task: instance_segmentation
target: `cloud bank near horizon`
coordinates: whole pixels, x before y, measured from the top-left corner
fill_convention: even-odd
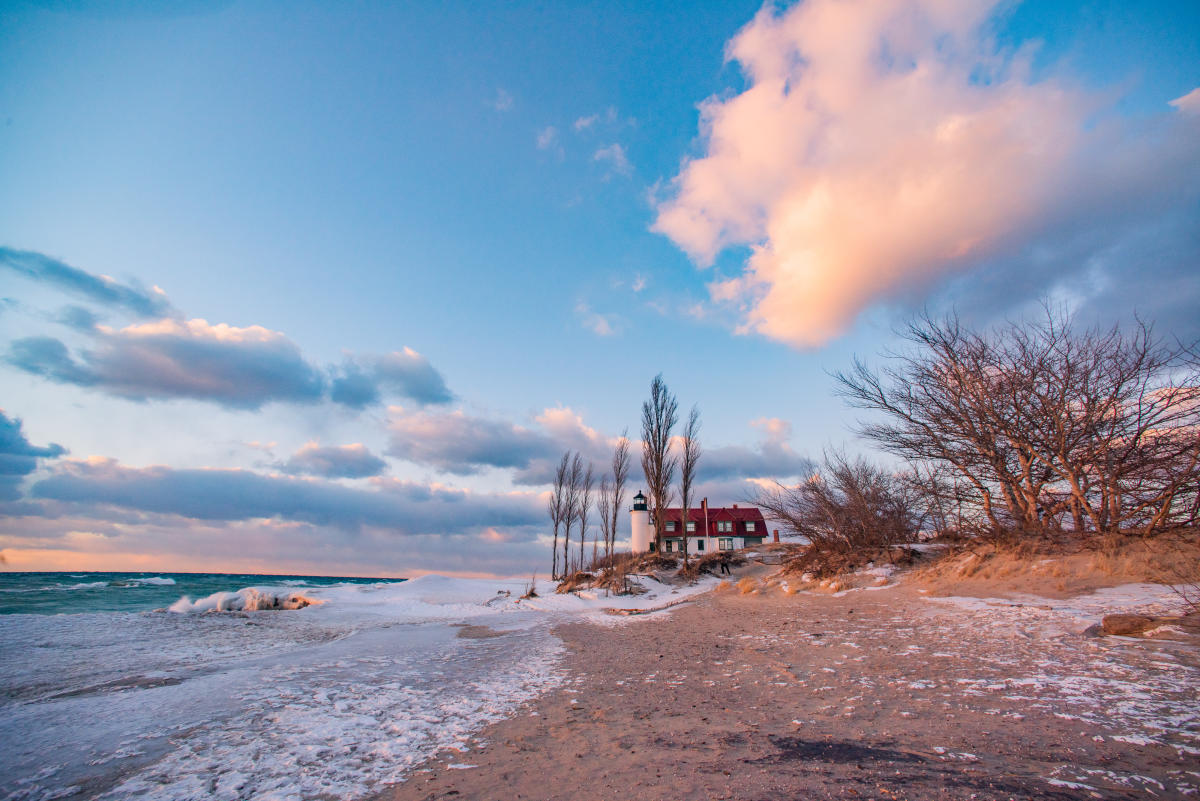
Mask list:
[[[1088,272],[1093,293],[1119,285],[1122,271],[1160,269],[1179,279],[1179,264],[1158,268],[1143,249],[1123,254],[1120,245],[1168,210],[1187,218],[1166,232],[1185,253],[1174,260],[1195,265],[1196,186],[1200,177],[1200,106],[1196,91],[1175,100],[1154,120],[1132,121],[1119,118],[1102,96],[1085,92],[1062,77],[1031,78],[1029,51],[1003,52],[989,33],[1000,5],[996,0],[950,3],[933,0],[869,3],[862,0],[809,0],[782,11],[768,4],[727,45],[727,59],[740,65],[748,83],[743,92],[709,98],[700,105],[702,155],[683,164],[653,225],[704,267],[728,248],[750,247],[741,275],[712,282],[712,299],[741,309],[740,333],[752,332],[802,348],[818,346],[846,331],[862,311],[877,303],[915,298],[953,277],[984,267],[1004,273],[1048,250],[1073,256],[1052,261],[1053,272],[1023,278],[1024,290],[1046,293],[1076,272]],[[1195,302],[1197,288],[1180,279],[1176,282]]]
[[[312,363],[285,334],[256,325],[241,327],[178,316],[160,289],[148,292],[98,276],[35,252],[0,248],[0,264],[36,281],[79,295],[110,309],[146,319],[117,329],[103,324],[90,309],[69,304],[53,319],[83,337],[86,344],[75,352],[60,337],[40,335],[19,338],[10,342],[3,361],[25,372],[53,382],[88,388],[133,401],[186,399],[210,402],[230,409],[255,410],[270,402],[308,404],[327,400],[357,410],[380,403],[387,396],[407,398],[421,405],[444,405],[455,400],[442,375],[423,355],[408,347],[384,355],[348,356],[341,365],[324,368]]]

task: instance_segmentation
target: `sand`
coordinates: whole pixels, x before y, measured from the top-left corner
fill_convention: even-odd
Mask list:
[[[904,585],[842,596],[714,593],[650,619],[622,619],[613,625],[571,624],[557,630],[569,648],[565,683],[509,719],[483,730],[471,750],[439,754],[380,797],[388,799],[755,799],[972,799],[1187,798],[1200,792],[1200,649],[1189,643],[1090,636],[1061,626],[1062,615],[1047,607],[979,604],[979,609],[933,600]]]

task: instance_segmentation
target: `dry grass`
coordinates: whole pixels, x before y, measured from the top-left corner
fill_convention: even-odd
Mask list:
[[[870,564],[877,565],[893,564],[899,566],[909,566],[921,560],[924,556],[921,552],[900,546],[889,549],[872,550],[857,552],[830,551],[812,547],[805,549],[783,563],[781,574],[785,576],[799,576],[807,574],[816,579],[829,579],[852,573]]]
[[[715,588],[713,592],[722,593],[728,592],[733,589],[733,585],[730,581],[726,580],[721,580]]]
[[[759,581],[749,575],[738,580],[736,586],[740,594],[749,594],[757,592],[759,587]]]
[[[746,558],[738,553],[727,551],[717,551],[692,560],[678,571],[677,576],[689,580],[694,580],[705,574],[718,575],[722,572],[721,568],[722,564],[729,568],[741,567],[747,563]]]
[[[564,578],[556,587],[556,593],[562,594],[572,592],[581,589],[589,589],[597,586],[597,579],[594,574],[586,571],[578,571]]]
[[[1177,535],[1165,535],[1149,539],[1127,536],[1110,536],[1087,547],[1083,544],[1023,543],[1015,545],[982,546],[950,553],[933,564],[915,572],[914,578],[935,592],[958,593],[1009,591],[1068,596],[1102,587],[1141,582],[1166,584],[1183,588],[1200,586],[1200,539],[1194,531]]]

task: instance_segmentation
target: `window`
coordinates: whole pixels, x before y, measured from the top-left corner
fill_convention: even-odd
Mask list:
[[[705,549],[705,539],[699,539],[696,543],[696,548],[697,552],[703,552]]]
[[[654,553],[657,549],[657,543],[656,543],[652,541],[649,544],[649,551]]]
[[[746,521],[746,532],[752,532],[756,530],[756,523],[753,521]]]
[[[732,521],[717,521],[717,532],[727,532],[731,533],[733,530],[733,525]]]
[[[665,552],[670,553],[673,549],[673,544],[671,540],[667,540],[665,544]]]
[[[718,544],[719,550],[733,550],[733,538],[719,538]]]
[[[687,532],[696,532],[696,525],[695,521],[689,521],[686,525]]]
[[[676,526],[674,521],[667,521],[665,524],[665,530],[673,532]]]

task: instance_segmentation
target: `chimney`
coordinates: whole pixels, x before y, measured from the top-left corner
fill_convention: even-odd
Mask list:
[[[780,542],[778,529],[777,529],[773,531],[773,540],[776,544]]]
[[[703,508],[705,514],[707,514],[708,505],[707,503],[707,499],[706,497],[702,499],[702,510]]]
[[[733,509],[737,509],[739,504],[735,503],[731,505]]]

